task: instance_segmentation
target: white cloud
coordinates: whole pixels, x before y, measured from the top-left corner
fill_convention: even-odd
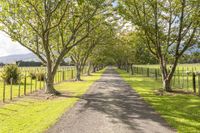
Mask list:
[[[30,51],[24,47],[22,46],[17,42],[12,41],[10,37],[6,34],[4,32],[0,31],[0,56],[5,56],[10,55],[21,54],[30,53]]]

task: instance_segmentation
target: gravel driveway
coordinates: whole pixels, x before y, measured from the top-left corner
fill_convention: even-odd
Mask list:
[[[89,91],[81,99],[75,106],[64,114],[57,123],[48,130],[47,133],[171,133],[176,132],[171,128],[167,124],[153,109],[148,106],[130,86],[126,83],[122,79],[113,68],[109,67],[102,76],[101,79],[96,82],[91,86]]]

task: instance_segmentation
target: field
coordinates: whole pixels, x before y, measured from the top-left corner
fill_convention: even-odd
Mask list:
[[[198,133],[200,130],[200,109],[199,111],[200,105],[200,101],[199,97],[192,94],[188,94],[164,93],[163,95],[159,95],[159,89],[162,85],[160,81],[152,78],[146,77],[144,77],[140,75],[131,75],[122,70],[117,70],[118,72],[125,81],[140,94],[144,100],[152,106],[167,122],[179,132],[182,133]]]
[[[78,101],[80,96],[84,94],[88,89],[91,84],[95,81],[98,80],[103,72],[103,70],[96,73],[93,73],[92,76],[83,76],[83,82],[78,82],[68,81],[60,83],[55,86],[58,91],[65,92],[67,96],[61,96],[55,97],[51,99],[46,99],[45,97],[39,96],[41,95],[32,97],[31,95],[23,98],[21,98],[14,102],[9,103],[11,104],[6,104],[1,107],[0,108],[0,133],[6,133],[10,132],[15,133],[22,133],[20,132],[27,133],[38,133],[43,132],[49,127],[54,124],[61,115],[70,108]]]
[[[171,84],[174,89],[180,89],[184,91],[197,93],[199,91],[200,94],[200,73],[199,75],[200,69],[200,64],[179,64],[172,79]],[[159,81],[162,82],[162,78],[161,73],[159,67],[159,65],[135,65],[134,68],[134,74],[141,75],[141,76],[150,77]]]
[[[41,81],[40,79],[34,79],[29,75],[32,73],[38,73],[45,72],[45,68],[43,67],[21,67],[20,70],[22,76],[21,81],[19,84],[8,85],[3,82],[1,78],[0,83],[0,101],[7,100],[11,100],[16,97],[20,97],[34,92],[36,91],[44,88],[45,84],[44,80]],[[74,78],[76,73],[76,71],[74,67],[68,66],[70,67],[60,67],[57,72],[54,80],[56,84],[66,80],[70,80]],[[86,69],[87,69],[86,67],[83,71],[83,73],[86,73]]]
[[[194,64],[178,64],[177,69],[182,70],[182,69],[184,70],[193,71],[191,70],[196,71],[200,71],[200,64],[198,63]],[[152,65],[148,64],[150,65],[134,65],[137,67],[154,68],[159,68],[159,65]],[[170,65],[167,66],[170,67]]]

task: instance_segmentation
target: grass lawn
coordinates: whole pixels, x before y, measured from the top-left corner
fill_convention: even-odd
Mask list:
[[[171,94],[167,93],[162,96],[158,95],[155,93],[156,89],[161,88],[161,84],[159,81],[155,81],[154,79],[138,76],[131,76],[127,73],[126,72],[121,70],[117,70],[120,74],[122,78],[136,90],[144,99],[147,102],[158,112],[159,112],[162,117],[173,127],[177,129],[178,132],[183,133],[200,133],[200,97],[191,95],[175,94]]]
[[[0,133],[38,133],[43,132],[49,127],[55,123],[61,115],[76,103],[79,99],[74,97],[67,98],[65,97],[61,97],[47,100],[43,99],[44,100],[28,97],[24,97],[19,100],[19,101],[4,105],[0,107]],[[62,91],[70,92],[71,95],[76,96],[80,96],[84,94],[88,89],[91,84],[95,81],[98,80],[103,72],[103,70],[92,75],[94,76],[87,76],[83,77],[84,82],[65,82],[60,84],[56,86],[56,89]]]
[[[193,71],[191,70],[196,71],[200,71],[200,63],[195,63],[193,64],[179,64],[177,65],[177,69],[175,70],[180,70],[185,69],[183,70]],[[141,67],[156,68],[160,68],[159,64],[154,64],[156,65],[148,64],[150,65],[146,64],[148,65],[136,65],[134,66]],[[170,66],[169,64],[168,66]]]
[[[35,79],[32,79],[31,81],[31,77],[28,75],[31,74],[27,72],[26,81],[26,94],[28,94],[35,91],[43,88],[44,86],[44,81],[39,81]],[[13,98],[18,97],[19,91],[19,86],[20,88],[20,96],[24,96],[24,87],[25,89],[24,76],[21,80],[20,86],[18,85],[20,84],[12,85],[12,96]],[[68,69],[70,70],[65,70],[65,71],[64,75],[62,71],[57,72],[55,76],[55,83],[57,83],[61,81],[62,81],[63,77],[64,76],[64,80],[68,80],[72,78],[72,70]],[[8,100],[10,99],[10,93],[11,95],[10,91],[11,85],[6,85],[5,88],[5,99]],[[2,101],[3,97],[3,81],[0,80],[0,101]],[[76,72],[74,69],[73,72],[73,76],[74,78]]]

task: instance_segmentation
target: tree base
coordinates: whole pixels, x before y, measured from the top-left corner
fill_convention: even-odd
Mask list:
[[[73,80],[76,81],[82,81],[84,80],[78,79]]]
[[[165,89],[166,92],[173,92],[173,90],[171,89]]]
[[[87,76],[91,76],[91,74],[87,74]]]
[[[45,92],[47,94],[58,95],[62,94],[61,93],[53,88],[49,89],[46,89]]]

